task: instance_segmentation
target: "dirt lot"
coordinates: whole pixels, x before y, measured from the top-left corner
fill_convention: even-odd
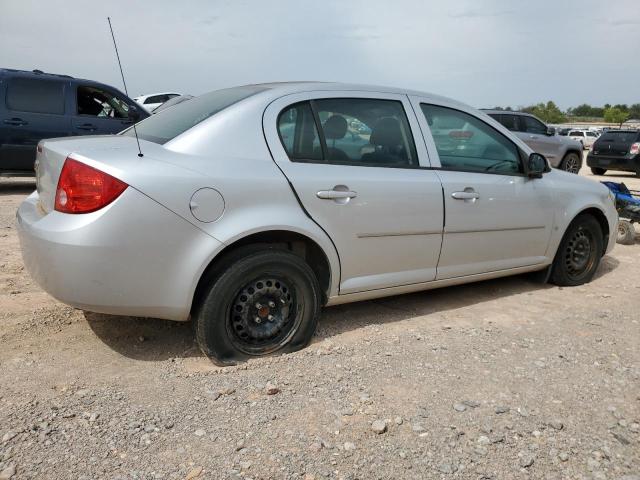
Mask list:
[[[596,278],[590,285],[570,289],[539,285],[524,276],[325,309],[313,346],[295,354],[253,361],[239,367],[217,368],[199,353],[189,324],[82,313],[60,304],[39,289],[24,270],[15,229],[15,211],[22,198],[35,188],[32,180],[0,178],[0,478],[103,479],[267,478],[332,479],[468,478],[473,479],[640,479],[640,245],[619,246],[604,259]],[[622,175],[629,184],[640,188],[640,180]]]

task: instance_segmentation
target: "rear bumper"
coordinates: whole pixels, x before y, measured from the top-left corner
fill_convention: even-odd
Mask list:
[[[628,156],[617,156],[595,155],[593,153],[589,153],[587,157],[587,166],[597,168],[603,168],[609,170],[619,170],[623,171],[636,172],[640,171],[640,156],[636,155],[632,157]]]
[[[197,280],[210,258],[224,245],[129,186],[118,199],[104,209],[88,214],[72,215],[56,212],[44,213],[38,204],[39,196],[36,191],[20,205],[17,213],[18,229],[24,262],[33,279],[46,291],[59,300],[77,308],[102,313],[163,318],[173,320],[188,320]]]

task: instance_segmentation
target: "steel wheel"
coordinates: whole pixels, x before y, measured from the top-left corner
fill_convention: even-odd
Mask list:
[[[295,290],[288,279],[272,277],[262,277],[248,283],[237,294],[229,312],[228,325],[230,337],[236,348],[250,355],[260,355],[268,353],[277,348],[290,337],[297,327],[296,318],[301,318],[298,314],[299,307],[296,302]]]
[[[588,230],[582,229],[578,229],[573,235],[567,244],[565,250],[565,260],[568,276],[576,281],[587,271],[592,268],[593,264],[596,260],[596,252],[593,246],[594,240],[592,234]]]

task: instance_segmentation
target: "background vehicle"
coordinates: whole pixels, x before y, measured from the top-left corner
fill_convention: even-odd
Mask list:
[[[113,87],[89,80],[77,79],[69,76],[44,73],[38,70],[26,71],[0,69],[0,175],[33,175],[36,156],[36,146],[41,139],[48,138],[81,135],[112,134],[120,132],[139,119],[148,117],[148,113],[135,106],[135,102]]]
[[[166,109],[183,102],[195,98],[191,95],[180,95],[172,98],[162,104],[154,109],[152,113],[155,114]]]
[[[584,149],[590,149],[595,141],[598,137],[598,134],[596,132],[589,130],[579,130],[573,129],[568,132],[567,136],[581,143]]]
[[[635,229],[633,225],[635,223],[640,222],[640,191],[630,190],[624,183],[608,182],[601,182],[610,189],[615,196],[616,202],[616,206],[619,216],[617,239],[617,243],[628,245],[634,244],[636,235]]]
[[[138,96],[133,99],[148,112],[151,113],[156,108],[162,104],[173,98],[182,95],[174,92],[166,92],[162,93],[158,93]]]
[[[587,164],[595,175],[604,175],[607,170],[618,170],[636,173],[640,177],[640,130],[608,130],[601,135],[593,145],[591,151],[587,157]]]
[[[553,167],[573,173],[578,173],[582,165],[582,148],[577,142],[556,134],[555,129],[546,125],[536,117],[530,114],[520,112],[488,110],[483,110],[490,116],[498,121],[516,135],[536,152],[544,155]]]
[[[453,100],[399,89],[323,83],[279,83],[231,88],[203,95],[148,118],[136,126],[143,154],[140,158],[132,128],[117,136],[43,141],[40,145],[37,189],[18,209],[18,228],[25,265],[36,281],[57,299],[87,311],[194,321],[201,349],[224,365],[254,356],[298,349],[308,344],[316,327],[320,307],[539,270],[558,285],[579,285],[592,279],[602,255],[613,247],[617,216],[610,191],[599,183],[550,168],[544,159],[492,118]]]

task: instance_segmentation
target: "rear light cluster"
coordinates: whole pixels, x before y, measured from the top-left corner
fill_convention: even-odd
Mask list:
[[[57,185],[54,207],[56,211],[73,214],[88,213],[101,209],[115,200],[129,185],[103,172],[78,161],[68,156],[65,161]]]
[[[633,155],[640,153],[640,142],[635,142],[637,143],[633,143],[630,147],[629,153]]]

